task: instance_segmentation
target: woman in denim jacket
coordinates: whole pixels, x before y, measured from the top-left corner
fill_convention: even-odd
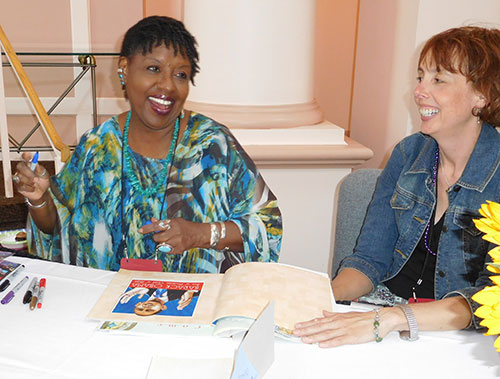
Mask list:
[[[294,333],[308,343],[318,343],[323,347],[382,340],[390,331],[399,330],[402,336],[412,340],[418,338],[418,330],[447,330],[471,327],[479,328],[479,320],[472,315],[478,306],[470,297],[490,282],[486,268],[490,245],[474,225],[473,219],[480,217],[478,210],[487,200],[500,201],[500,135],[493,126],[500,126],[500,30],[475,27],[462,27],[448,30],[431,38],[424,46],[419,59],[417,85],[413,94],[421,117],[421,132],[407,137],[398,144],[380,177],[353,255],[344,259],[332,285],[336,300],[352,300],[364,296],[382,305],[397,305],[376,310],[375,317],[373,312],[325,313],[323,318],[298,324]]]

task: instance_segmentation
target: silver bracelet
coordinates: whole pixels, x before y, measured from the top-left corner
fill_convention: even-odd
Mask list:
[[[217,223],[221,226],[220,237],[221,241],[223,239],[225,239],[226,235],[226,227],[224,222],[222,221],[220,221]]]
[[[210,236],[210,248],[215,248],[219,242],[220,236],[219,230],[216,223],[211,223],[210,226],[211,235]]]
[[[45,201],[37,205],[32,204],[28,198],[25,198],[25,203],[31,208],[37,209],[41,208],[45,206],[47,202]]]
[[[404,304],[402,305],[398,305],[399,308],[401,308],[407,320],[409,328],[409,331],[400,331],[400,338],[409,341],[414,341],[418,340],[418,324],[416,318],[412,309],[409,305]]]

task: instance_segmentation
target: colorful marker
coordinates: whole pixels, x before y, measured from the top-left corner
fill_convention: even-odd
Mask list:
[[[37,308],[40,309],[42,306],[43,295],[44,295],[46,284],[46,279],[44,278],[43,277],[40,281],[40,286],[39,291]]]
[[[39,283],[37,280],[35,287],[33,291],[32,296],[30,303],[30,310],[34,310],[38,302],[39,290]]]
[[[25,266],[24,265],[20,265],[3,280],[0,285],[0,292],[2,292],[9,287],[10,284],[12,280],[21,270],[25,268]]]
[[[36,152],[33,157],[31,161],[30,169],[34,172],[36,168],[39,158],[39,152]]]
[[[33,295],[33,292],[36,286],[38,279],[37,277],[34,277],[31,282],[23,298],[23,304],[29,304]]]
[[[25,276],[12,290],[8,292],[6,296],[1,300],[1,304],[6,304],[10,302],[14,297],[17,292],[22,288],[24,284],[28,281],[29,277],[27,276]]]

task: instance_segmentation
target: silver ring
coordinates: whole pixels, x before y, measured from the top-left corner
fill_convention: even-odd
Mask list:
[[[170,219],[165,219],[167,220],[161,220],[158,224],[161,228],[165,230],[171,230]]]
[[[161,242],[157,245],[156,250],[159,252],[165,253],[169,253],[172,252],[173,248],[171,245],[165,242]]]
[[[12,178],[13,182],[15,182],[17,185],[20,181],[20,179],[17,175],[16,173]]]
[[[45,168],[42,174],[38,174],[39,177],[43,177],[47,176],[47,171]]]

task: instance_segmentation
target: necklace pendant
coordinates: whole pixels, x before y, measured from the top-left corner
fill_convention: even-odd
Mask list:
[[[121,252],[122,252],[122,256],[128,259],[128,253],[127,246],[126,242],[124,238],[123,237],[120,243],[118,251]]]

